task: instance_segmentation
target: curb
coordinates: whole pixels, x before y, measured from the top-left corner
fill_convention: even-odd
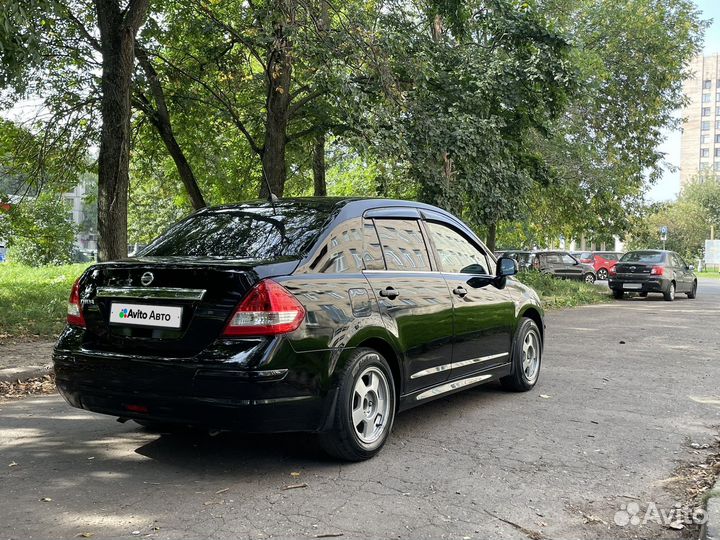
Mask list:
[[[0,382],[15,382],[19,380],[25,380],[33,378],[40,378],[52,372],[52,364],[47,364],[45,365],[40,365],[26,366],[14,368],[8,368],[0,369]]]
[[[707,521],[702,527],[700,534],[700,540],[720,540],[720,480],[719,478],[712,490],[713,496],[708,499],[706,508],[707,512]]]

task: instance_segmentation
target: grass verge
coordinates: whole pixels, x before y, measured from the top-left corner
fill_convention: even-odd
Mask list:
[[[64,326],[67,309],[67,303],[73,282],[88,265],[80,264],[35,268],[13,263],[1,263],[0,268],[0,340],[19,338],[57,336]]]
[[[696,272],[697,277],[702,278],[709,278],[720,279],[720,272],[712,271],[705,271],[701,272]]]
[[[518,280],[532,287],[539,295],[543,305],[547,309],[571,307],[583,305],[603,303],[613,301],[609,289],[579,281],[558,279],[549,275],[534,271],[528,271],[517,274]]]

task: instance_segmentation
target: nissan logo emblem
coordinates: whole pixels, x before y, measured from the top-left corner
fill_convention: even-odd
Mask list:
[[[141,284],[144,286],[148,286],[152,283],[154,279],[154,275],[150,272],[145,272],[141,277]]]

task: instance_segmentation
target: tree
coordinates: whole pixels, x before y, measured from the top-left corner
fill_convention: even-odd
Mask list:
[[[534,181],[542,182],[547,174],[541,158],[530,143],[532,133],[544,136],[550,121],[562,113],[573,84],[568,55],[571,47],[561,36],[550,29],[547,21],[528,5],[503,0],[466,2],[451,8],[452,18],[448,18],[446,10],[432,9],[424,23],[422,33],[417,32],[417,21],[426,5],[399,3],[383,17],[383,40],[378,46],[389,58],[392,80],[388,85],[383,80],[384,70],[376,70],[377,85],[386,88],[385,110],[377,113],[377,121],[369,123],[380,159],[396,160],[401,155],[410,179],[418,185],[420,198],[462,215],[473,225],[493,227],[498,221],[517,215],[518,203]]]
[[[135,36],[146,15],[149,0],[130,0],[123,10],[117,0],[95,0],[100,39],[100,49],[102,56],[101,110],[102,124],[98,162],[98,259],[102,261],[127,257],[127,206],[129,182],[131,96],[131,84],[134,67]]]
[[[550,231],[564,230],[567,237],[583,235],[593,238],[624,233],[629,227],[633,216],[642,210],[644,189],[662,175],[664,157],[658,150],[665,133],[679,124],[673,113],[685,103],[681,82],[689,76],[688,63],[700,50],[702,35],[708,23],[701,21],[696,4],[689,0],[581,0],[570,4],[561,0],[547,0],[537,5],[555,21],[558,30],[573,37],[572,56],[579,84],[565,113],[550,125],[548,139],[537,139],[535,145],[550,168],[552,181],[546,190],[535,190],[525,204],[532,215],[541,207],[550,209],[542,226]]]

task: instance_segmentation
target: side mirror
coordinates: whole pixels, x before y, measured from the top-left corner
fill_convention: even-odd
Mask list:
[[[517,262],[515,260],[508,257],[502,257],[497,260],[496,277],[500,278],[505,277],[511,276],[517,274],[518,270]]]
[[[687,267],[689,271],[694,271],[694,265],[690,265]]]

